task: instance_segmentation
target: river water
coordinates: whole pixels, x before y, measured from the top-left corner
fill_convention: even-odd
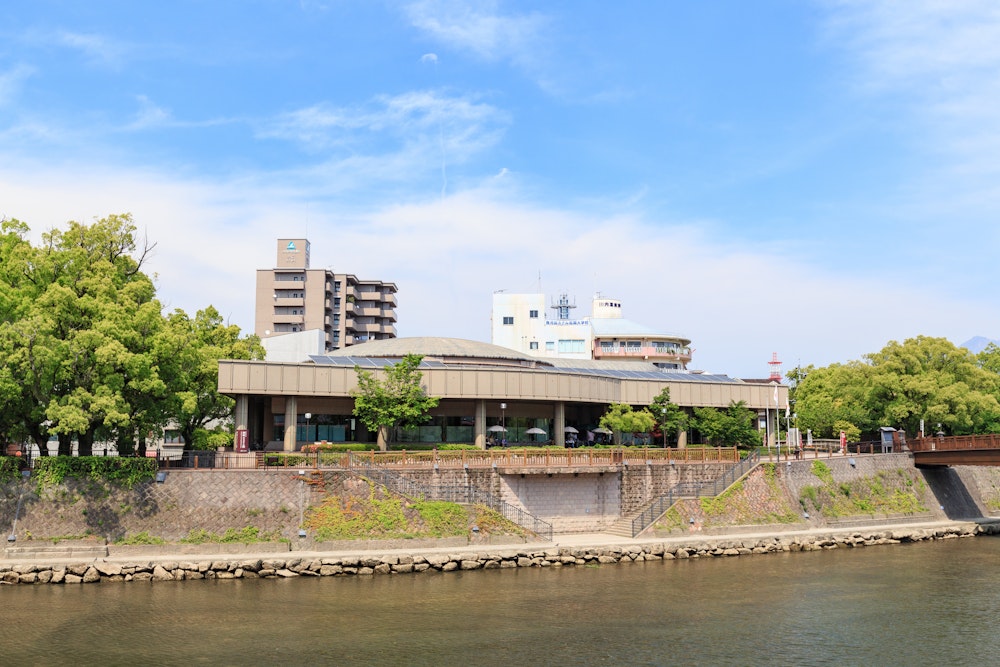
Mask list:
[[[733,665],[985,665],[997,662],[1000,646],[1000,537],[802,553],[625,564],[362,577],[0,587],[0,665]]]

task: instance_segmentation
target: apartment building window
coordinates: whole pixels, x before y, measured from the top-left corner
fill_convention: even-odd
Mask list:
[[[584,345],[584,340],[580,339],[560,339],[558,342],[558,352],[562,354],[581,353],[585,352]]]
[[[514,317],[512,316],[504,316],[502,320],[503,325],[513,325],[514,323]]]
[[[555,350],[555,342],[553,341],[546,341],[545,346],[545,350],[548,352],[554,352]]]
[[[538,342],[536,341],[531,341],[529,344],[529,349],[532,350],[537,350],[539,349]]]
[[[537,319],[538,317],[538,310],[530,310],[529,313],[529,318],[533,319]]]

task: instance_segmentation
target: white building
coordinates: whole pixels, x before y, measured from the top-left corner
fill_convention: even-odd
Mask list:
[[[545,294],[512,294],[498,292],[493,294],[491,333],[491,343],[543,358],[646,361],[666,370],[685,371],[691,359],[690,340],[675,334],[660,332],[623,318],[621,302],[598,295],[592,301],[592,315],[574,319],[570,314],[576,306],[564,293],[548,307],[552,315],[546,316]]]

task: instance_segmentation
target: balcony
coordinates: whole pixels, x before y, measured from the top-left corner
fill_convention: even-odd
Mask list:
[[[666,360],[687,363],[691,360],[691,347],[664,348],[645,345],[641,346],[606,348],[596,344],[593,351],[594,359],[640,359],[654,361]]]
[[[304,314],[275,314],[272,321],[276,324],[304,324]]]
[[[371,302],[355,303],[353,312],[355,317],[374,317],[382,319],[390,319],[395,320],[395,314],[393,310],[382,306],[379,304],[372,304]]]
[[[376,322],[360,323],[355,322],[347,327],[348,330],[353,331],[359,334],[386,334],[393,337],[396,335],[396,328],[392,324]]]
[[[273,299],[273,305],[276,307],[300,307],[304,306],[304,297],[298,297],[294,298],[290,297],[280,297]]]

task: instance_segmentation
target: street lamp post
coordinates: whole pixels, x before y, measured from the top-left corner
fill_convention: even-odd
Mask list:
[[[310,439],[310,427],[311,413],[307,412],[303,415],[305,416],[307,423],[307,427],[305,435],[305,440],[308,442]]]
[[[506,403],[502,402],[500,405],[502,417],[501,418],[501,426],[502,428],[501,437],[505,445],[506,443],[505,415]]]
[[[661,406],[662,417],[661,424],[660,424],[663,437],[663,447],[666,448],[667,446],[666,438],[665,421],[667,410],[666,406]]]

